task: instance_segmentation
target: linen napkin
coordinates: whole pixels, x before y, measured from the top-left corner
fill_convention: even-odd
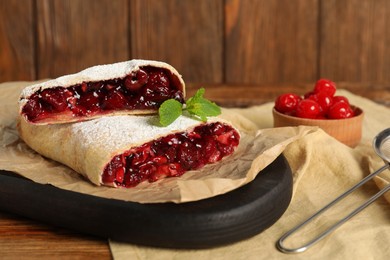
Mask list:
[[[284,151],[293,173],[294,185],[293,199],[285,214],[270,228],[252,238],[222,247],[200,250],[176,250],[147,247],[109,241],[112,254],[115,259],[244,259],[387,259],[390,254],[390,248],[387,243],[390,239],[390,204],[382,197],[339,228],[329,236],[303,253],[291,255],[282,253],[276,249],[275,244],[282,235],[324,206],[336,197],[351,187],[375,169],[383,165],[382,160],[377,156],[372,148],[371,143],[375,135],[384,129],[390,127],[390,109],[343,90],[339,90],[337,94],[346,96],[352,104],[358,105],[366,112],[363,124],[363,137],[361,143],[353,149],[337,141],[321,130],[307,135],[288,145]],[[349,196],[300,232],[285,241],[285,245],[292,247],[299,246],[344,216],[379,190],[374,181],[370,181]],[[260,129],[272,127],[272,102],[263,105],[242,109],[228,109],[232,115],[245,117]],[[390,172],[386,171],[380,176],[382,181],[390,180]]]

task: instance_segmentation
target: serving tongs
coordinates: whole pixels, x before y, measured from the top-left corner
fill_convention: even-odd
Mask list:
[[[279,250],[284,253],[298,253],[303,252],[324,238],[332,232],[368,206],[385,193],[390,190],[390,183],[386,186],[346,216],[334,224],[317,236],[302,246],[294,248],[289,248],[284,245],[284,241],[290,236],[296,232],[343,199],[377,175],[385,170],[390,168],[390,128],[387,128],[378,134],[373,140],[373,147],[377,155],[381,157],[386,164],[363,179],[353,187],[346,191],[324,207],[311,216],[303,222],[284,234],[278,241],[276,245]]]

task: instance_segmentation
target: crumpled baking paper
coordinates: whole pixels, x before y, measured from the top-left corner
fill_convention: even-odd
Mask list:
[[[189,172],[180,177],[170,178],[152,183],[145,182],[133,188],[116,188],[100,186],[96,186],[71,169],[61,164],[43,157],[28,147],[19,137],[16,128],[18,120],[18,98],[20,91],[27,83],[8,83],[0,87],[0,105],[1,116],[0,123],[0,155],[1,169],[15,172],[38,183],[45,184],[50,184],[59,188],[102,197],[144,203],[171,202],[179,203],[193,201],[211,197],[228,192],[242,186],[251,181],[268,165],[281,155],[288,144],[308,134],[317,130],[317,128],[303,127],[294,128],[266,129],[258,130],[254,124],[238,114],[224,109],[222,117],[232,122],[241,131],[241,139],[239,147],[234,154],[218,163],[207,166],[200,170]]]

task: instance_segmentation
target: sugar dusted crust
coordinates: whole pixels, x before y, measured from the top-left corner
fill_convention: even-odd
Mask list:
[[[71,126],[70,129],[73,135],[78,135],[82,141],[80,145],[82,149],[92,146],[102,147],[114,153],[117,153],[125,149],[136,146],[141,145],[146,142],[172,133],[179,132],[194,128],[194,127],[203,123],[199,121],[185,116],[181,116],[171,124],[165,127],[159,126],[159,120],[158,116],[118,116],[104,117],[89,121],[76,123]],[[216,121],[211,119],[209,122]]]
[[[192,131],[195,127],[204,123],[185,116],[181,116],[169,126],[165,127],[158,126],[158,116],[127,116],[119,116],[103,117],[98,119],[82,122],[70,124],[60,124],[43,126],[33,125],[21,120],[20,131],[21,137],[28,145],[39,153],[47,157],[62,163],[70,167],[86,177],[96,185],[102,185],[102,174],[105,167],[111,160],[116,155],[123,153],[131,148],[139,146],[145,143],[173,133]],[[219,121],[230,125],[229,123],[218,118],[210,118],[206,124]]]
[[[181,83],[183,88],[182,91],[185,92],[185,84],[181,76],[174,67],[164,62],[148,60],[133,59],[135,60],[126,61],[112,64],[99,65],[88,68],[77,73],[63,76],[55,79],[40,83],[28,86],[22,90],[20,97],[20,102],[22,106],[30,96],[37,91],[59,86],[64,87],[68,87],[86,82],[93,81],[109,80],[110,79],[121,78],[129,74],[133,71],[135,71],[144,66],[150,66],[167,69],[177,76]]]
[[[150,66],[169,70],[179,84],[179,90],[183,91],[183,96],[185,96],[185,84],[182,77],[174,67],[164,62],[158,61],[134,59],[134,60],[127,61],[111,64],[93,66],[77,73],[63,76],[52,80],[28,86],[22,90],[19,100],[20,114],[21,114],[23,106],[26,104],[30,96],[34,94],[35,92],[50,88],[61,87],[67,88],[85,82],[94,82],[120,78],[123,78],[133,72],[137,71],[144,66]],[[113,115],[132,114],[147,114],[154,113],[154,110],[150,109],[151,110],[113,111],[107,114]],[[79,117],[67,120],[67,122],[73,122],[80,121]],[[99,115],[88,117],[90,119],[100,117]],[[42,122],[41,124],[46,124],[46,122]]]

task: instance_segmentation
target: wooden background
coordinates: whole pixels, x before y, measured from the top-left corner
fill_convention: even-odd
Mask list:
[[[359,82],[390,85],[390,0],[0,0],[0,82],[19,80],[32,80],[55,77],[76,72],[92,65],[110,63],[134,58],[151,59],[166,61],[178,69],[187,83],[226,84],[243,84],[247,85],[311,83],[323,76],[338,82]]]

